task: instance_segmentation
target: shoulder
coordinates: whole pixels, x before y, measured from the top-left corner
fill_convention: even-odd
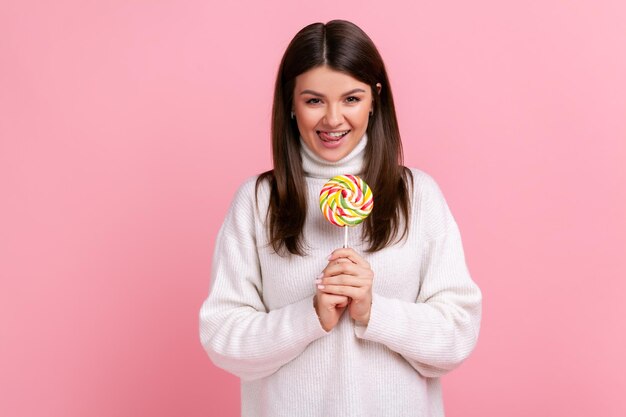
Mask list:
[[[253,175],[248,177],[243,180],[237,188],[237,190],[235,194],[235,198],[240,198],[254,193],[256,186],[257,181],[262,174]]]
[[[236,190],[232,199],[230,207],[229,212],[239,212],[243,210],[245,211],[249,205],[252,197],[253,200],[254,196],[254,191],[256,179],[257,176],[251,176],[244,179],[244,181],[240,183]]]
[[[425,239],[431,239],[437,237],[446,232],[451,227],[456,225],[456,222],[445,197],[441,187],[434,177],[423,170],[410,167],[409,169],[413,177],[412,198],[414,206],[413,212],[419,219],[420,227]]]
[[[261,174],[257,174],[245,178],[237,188],[234,195],[231,206],[231,210],[249,210],[257,199],[261,200],[263,196],[269,195],[270,183],[267,175]]]
[[[266,205],[269,200],[265,197],[269,194],[269,181],[258,181],[262,174],[257,174],[245,178],[236,189],[233,196],[224,221],[224,227],[227,232],[238,234],[244,231],[249,231],[254,229],[254,225],[258,216],[258,208]],[[259,184],[257,188],[257,181]]]

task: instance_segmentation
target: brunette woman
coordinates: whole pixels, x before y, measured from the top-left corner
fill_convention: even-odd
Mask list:
[[[371,39],[354,23],[338,20],[308,25],[296,34],[284,53],[275,82],[272,124],[273,169],[245,180],[237,192],[216,240],[211,276],[211,290],[200,311],[200,339],[213,364],[241,378],[242,415],[247,417],[410,416],[444,416],[440,377],[461,364],[474,349],[479,333],[482,297],[467,268],[459,228],[436,181],[422,169],[403,167],[401,142],[390,85],[383,61]],[[343,174],[360,175],[374,192],[374,209],[365,222],[350,230],[350,248],[342,248],[343,232],[325,220],[319,209],[319,191],[331,177]]]

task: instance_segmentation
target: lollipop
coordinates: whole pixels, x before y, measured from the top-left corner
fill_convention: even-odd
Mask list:
[[[320,193],[320,208],[326,219],[331,223],[340,227],[355,226],[363,222],[373,209],[373,195],[370,187],[360,177],[353,175],[340,175],[332,178],[324,185]],[[347,234],[348,230],[346,227],[344,238],[344,247],[347,247]]]

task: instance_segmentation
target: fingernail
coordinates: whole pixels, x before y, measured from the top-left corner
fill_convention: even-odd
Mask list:
[[[317,277],[317,279],[319,279],[323,277],[324,275],[324,273],[320,273]]]
[[[317,284],[319,284],[323,281],[320,279],[316,279],[315,282]]]
[[[317,288],[319,289],[323,289],[324,287],[324,285],[318,285]]]
[[[328,256],[327,259],[327,260],[331,260],[332,256],[332,254]]]

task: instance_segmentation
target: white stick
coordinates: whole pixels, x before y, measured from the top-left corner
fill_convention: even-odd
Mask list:
[[[346,226],[344,226],[345,231],[344,232],[344,243],[343,248],[347,248],[348,246],[348,227]]]

